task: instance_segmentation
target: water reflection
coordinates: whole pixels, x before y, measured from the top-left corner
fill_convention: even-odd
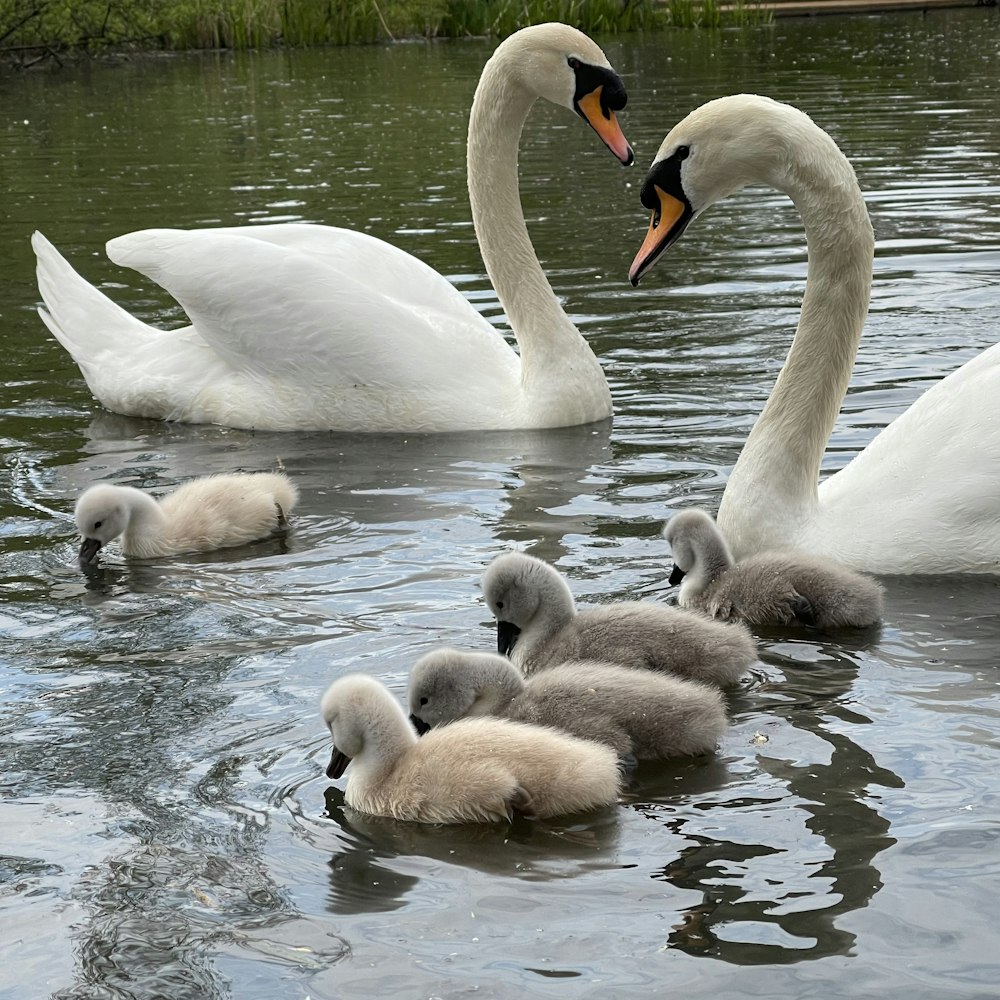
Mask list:
[[[853,952],[855,934],[838,926],[837,917],[869,905],[883,883],[874,858],[897,842],[889,833],[891,822],[879,812],[879,789],[904,788],[902,779],[851,738],[854,727],[871,725],[871,720],[852,706],[851,690],[866,653],[832,648],[792,632],[765,645],[764,658],[782,674],[737,698],[736,711],[759,725],[750,741],[758,746],[752,767],[756,776],[736,775],[729,787],[709,796],[713,808],[735,811],[732,823],[744,836],[730,839],[705,834],[698,810],[710,807],[704,791],[697,801],[687,797],[683,815],[654,804],[637,804],[632,808],[661,822],[685,842],[677,857],[652,875],[700,895],[700,901],[684,908],[666,943],[667,947],[740,965],[789,964]]]

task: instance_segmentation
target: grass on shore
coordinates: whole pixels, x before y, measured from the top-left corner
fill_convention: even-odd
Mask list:
[[[770,17],[751,1],[723,14],[718,0],[174,0],[0,0],[0,54],[23,64],[71,51],[90,53],[115,50],[174,50],[232,48],[237,49],[379,42],[404,37],[505,36],[529,24],[552,20],[566,21],[591,34],[655,30],[670,26],[714,27],[724,23],[758,23]]]

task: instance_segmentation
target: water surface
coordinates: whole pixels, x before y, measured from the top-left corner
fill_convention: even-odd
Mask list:
[[[492,321],[504,322],[476,250],[464,188],[464,130],[475,79],[492,46],[483,41],[284,53],[159,57],[0,80],[3,304],[2,469],[2,843],[3,997],[80,998],[656,997],[996,997],[996,879],[1000,871],[1000,628],[997,581],[977,578],[889,579],[887,623],[872,635],[765,635],[760,666],[731,700],[732,728],[714,758],[641,769],[620,808],[595,815],[502,828],[423,829],[354,815],[323,773],[329,743],[316,709],[325,685],[350,669],[374,673],[401,695],[411,662],[441,642],[489,649],[493,639],[475,581],[493,555],[515,545],[559,564],[583,604],[621,598],[670,599],[659,527],[668,512],[693,501],[713,507],[786,351],[805,280],[805,241],[790,202],[771,191],[749,190],[709,212],[636,291],[625,273],[647,225],[637,189],[665,130],[699,102],[733,91],[756,91],[800,105],[833,134],[856,165],[878,236],[873,307],[849,395],[824,465],[835,470],[929,384],[996,340],[1000,324],[1000,19],[994,11],[780,21],[772,28],[603,40],[632,94],[623,122],[639,164],[624,172],[568,112],[538,107],[525,133],[521,159],[523,202],[537,250],[560,296],[599,354],[615,394],[614,423],[552,432],[430,436],[274,435],[135,420],[103,412],[37,317],[29,232],[40,228],[88,278],[145,320],[170,327],[185,320],[164,292],[104,258],[104,240],[135,228],[300,220],[350,225],[390,240],[446,273]],[[112,554],[86,578],[77,570],[70,509],[82,488],[105,479],[162,491],[196,474],[272,467],[280,461],[302,489],[292,537],[222,554],[131,564]]]

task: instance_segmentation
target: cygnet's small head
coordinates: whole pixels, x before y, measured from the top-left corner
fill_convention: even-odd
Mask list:
[[[330,762],[327,768],[327,776],[335,779],[342,776],[351,760],[363,751],[371,718],[375,715],[386,693],[378,681],[364,674],[351,674],[338,679],[330,685],[321,700],[320,709],[321,715],[331,734],[334,744]]]
[[[498,622],[498,652],[504,656],[510,653],[520,632],[530,627],[539,613],[554,618],[571,617],[576,608],[568,585],[556,569],[539,559],[517,551],[497,556],[482,575],[482,591],[487,604]]]
[[[713,564],[721,559],[727,562],[733,561],[724,539],[711,516],[701,509],[691,508],[673,515],[664,526],[662,534],[670,546],[674,566],[669,579],[671,586],[680,583],[686,574],[699,568],[699,564],[711,559]]]
[[[127,494],[122,488],[108,484],[102,484],[90,488],[81,495],[75,507],[75,521],[78,530],[83,539],[79,556],[81,564],[85,565],[93,560],[102,546],[123,534],[128,527],[130,518],[130,507]]]
[[[668,248],[678,241],[691,221],[713,204],[749,184],[767,184],[780,189],[793,163],[792,150],[795,138],[806,133],[817,158],[836,154],[835,144],[798,109],[758,95],[740,94],[714,100],[700,106],[670,130],[660,147],[643,183],[640,201],[652,213],[646,237],[631,266],[628,277],[634,286]]]
[[[442,648],[433,651],[420,658],[411,670],[408,686],[408,700],[411,722],[421,736],[434,726],[445,724],[470,714],[478,695],[474,672],[470,667],[470,654],[451,648]]]
[[[505,65],[509,74],[535,95],[572,110],[589,124],[623,165],[631,165],[635,156],[614,115],[626,106],[627,96],[624,84],[598,45],[584,33],[566,24],[546,23],[525,28],[510,36],[498,46],[491,60]]]

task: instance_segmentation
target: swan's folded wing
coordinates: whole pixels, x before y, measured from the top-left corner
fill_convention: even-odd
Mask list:
[[[411,386],[416,382],[456,383],[473,366],[481,379],[493,372],[499,382],[517,375],[518,359],[499,333],[441,276],[411,256],[370,238],[353,243],[355,250],[308,253],[284,243],[305,242],[290,238],[281,243],[224,230],[145,230],[110,240],[107,253],[116,263],[139,270],[173,294],[205,341],[237,371],[296,380],[300,385],[319,384],[328,390],[339,385]],[[434,295],[431,277],[447,286],[451,293]]]
[[[228,227],[210,230],[212,234],[230,235],[256,239],[301,252],[340,273],[347,274],[370,288],[372,296],[393,295],[414,307],[462,316],[474,309],[457,288],[438,272],[418,258],[395,246],[372,235],[354,230],[318,224],[298,223]]]
[[[894,550],[914,552],[914,560],[930,549],[948,560],[951,572],[984,571],[991,559],[1000,572],[1000,506],[997,487],[1000,480],[1000,343],[984,351],[934,385],[875,437],[847,466],[819,485],[820,510],[831,511],[846,526],[865,524],[864,536],[875,549],[881,539]],[[869,561],[878,568],[887,562],[872,550]],[[896,571],[921,572],[920,565]]]

